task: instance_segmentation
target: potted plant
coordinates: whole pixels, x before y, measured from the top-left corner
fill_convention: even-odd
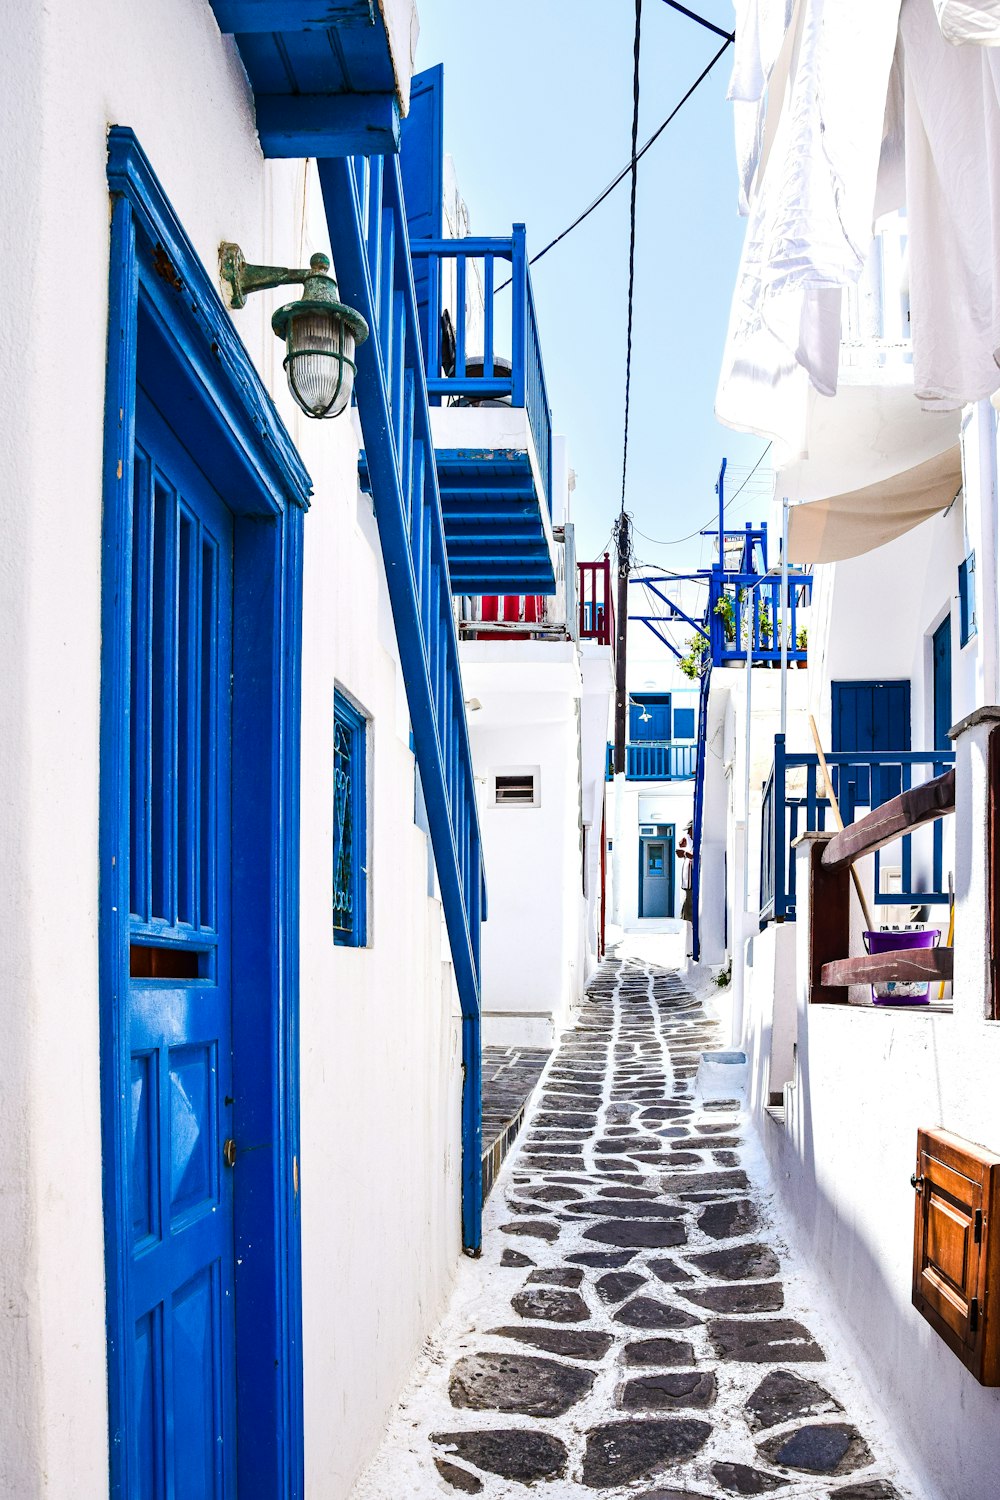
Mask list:
[[[807,628],[803,627],[798,632],[796,636],[796,647],[803,652],[807,652],[808,642],[808,633]],[[807,667],[807,661],[804,659],[796,662],[796,666],[802,669]]]
[[[714,608],[714,613],[723,621],[724,635],[727,643],[735,643],[736,633],[735,608],[733,598],[727,594],[723,594],[717,601]]]
[[[689,639],[687,653],[679,662],[680,671],[691,680],[698,680],[703,674],[705,667],[703,658],[708,647],[708,643],[703,635],[697,634]]]

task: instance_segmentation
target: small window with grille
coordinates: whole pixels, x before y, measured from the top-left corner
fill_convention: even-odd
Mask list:
[[[334,816],[333,839],[333,932],[336,945],[363,947],[367,941],[367,719],[338,691],[334,705]]]
[[[511,767],[494,773],[492,779],[492,806],[497,807],[540,807],[540,767]]]

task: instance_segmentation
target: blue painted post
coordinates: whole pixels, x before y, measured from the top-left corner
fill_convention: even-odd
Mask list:
[[[772,866],[774,874],[774,909],[776,921],[783,922],[788,914],[789,904],[786,882],[787,855],[786,836],[786,736],[780,733],[775,735],[773,778],[773,791],[771,829],[764,832],[773,839]]]
[[[486,380],[494,379],[494,279],[495,259],[492,253],[484,255],[484,360],[483,375]]]
[[[524,408],[526,401],[527,335],[527,277],[526,232],[524,224],[514,224],[512,231],[512,380],[512,406]]]

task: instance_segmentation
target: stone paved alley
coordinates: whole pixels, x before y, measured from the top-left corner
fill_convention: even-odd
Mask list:
[[[597,1494],[655,1500],[764,1494],[798,1500],[899,1500],[914,1496],[881,1446],[860,1385],[809,1310],[808,1282],[783,1270],[780,1240],[768,1223],[767,1196],[747,1173],[751,1152],[737,1102],[694,1098],[699,1052],[720,1046],[720,1029],[672,971],[635,959],[606,961],[591,985],[574,1029],[563,1036],[522,1139],[499,1179],[488,1207],[482,1260],[464,1265],[450,1311],[427,1348],[377,1458],[355,1491],[355,1500],[378,1500],[470,1494],[493,1500],[530,1493],[558,1500]]]

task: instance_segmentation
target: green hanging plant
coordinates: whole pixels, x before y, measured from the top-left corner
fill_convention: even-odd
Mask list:
[[[691,680],[697,680],[703,675],[706,665],[704,658],[709,645],[704,636],[699,633],[689,639],[687,653],[679,662],[680,671]]]
[[[725,640],[730,643],[735,641],[736,629],[735,608],[733,598],[727,594],[723,594],[717,601],[714,608],[714,614],[722,620],[724,629]]]

